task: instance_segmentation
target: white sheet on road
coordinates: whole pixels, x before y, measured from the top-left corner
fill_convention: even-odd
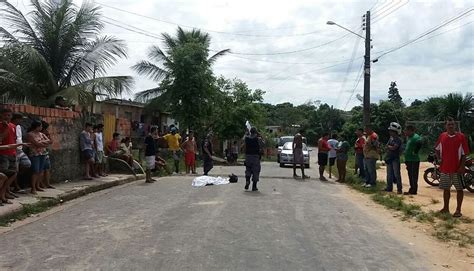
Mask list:
[[[192,184],[192,186],[196,187],[200,187],[212,184],[213,185],[219,185],[228,184],[229,182],[229,178],[216,177],[206,176],[201,176],[193,179]]]

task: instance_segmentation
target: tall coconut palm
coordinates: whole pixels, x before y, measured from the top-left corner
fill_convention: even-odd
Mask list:
[[[43,1],[31,0],[33,11],[26,16],[7,1],[0,2],[0,15],[5,23],[0,28],[0,95],[6,95],[11,99],[28,99],[34,104],[44,105],[50,103],[54,97],[61,95],[81,104],[86,104],[99,95],[115,96],[128,91],[133,81],[130,76],[105,76],[108,68],[115,64],[119,58],[126,57],[126,47],[123,41],[112,37],[99,35],[104,26],[101,20],[101,14],[98,7],[86,1],[79,7],[75,6],[71,0],[56,1],[50,0]]]
[[[158,46],[152,46],[150,47],[147,55],[150,60],[142,60],[132,67],[138,74],[146,76],[153,80],[160,82],[164,79],[168,81],[174,81],[176,76],[177,69],[179,69],[178,60],[176,51],[186,45],[194,44],[198,46],[194,49],[201,49],[206,57],[203,61],[207,61],[208,68],[220,57],[231,51],[228,49],[222,50],[209,57],[210,35],[195,29],[188,31],[184,30],[180,27],[178,27],[175,38],[167,33],[162,33],[162,37],[164,45],[164,51]],[[159,87],[143,91],[136,94],[136,100],[147,101],[155,97],[162,95],[166,95],[166,89]]]
[[[169,110],[178,121],[185,127],[192,127],[199,129],[205,126],[209,126],[210,117],[213,109],[210,102],[216,94],[217,89],[211,67],[216,60],[227,53],[228,49],[220,51],[209,57],[210,36],[198,30],[186,31],[179,27],[175,37],[166,34],[162,34],[164,50],[157,46],[152,46],[148,53],[149,60],[144,60],[131,67],[137,72],[158,82],[158,87],[141,92],[136,95],[137,100],[149,101],[149,107]]]

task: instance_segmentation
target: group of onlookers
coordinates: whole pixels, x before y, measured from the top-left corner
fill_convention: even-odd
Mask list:
[[[49,154],[49,148],[52,143],[48,130],[48,123],[38,120],[33,120],[29,126],[25,135],[24,132],[25,128],[21,124],[24,117],[22,114],[13,112],[7,108],[0,109],[1,118],[0,131],[0,205],[13,203],[9,200],[19,197],[16,193],[20,192],[24,192],[19,185],[18,174],[24,174],[31,173],[31,193],[34,194],[45,189],[54,187],[50,185],[50,172],[51,164]]]
[[[412,125],[407,125],[403,131],[400,124],[393,122],[388,126],[389,139],[385,146],[380,143],[378,135],[368,126],[364,129],[356,129],[357,138],[354,144],[355,160],[355,173],[364,180],[363,186],[367,188],[375,187],[377,179],[377,163],[384,148],[385,152],[383,159],[386,166],[386,192],[392,192],[395,184],[398,194],[417,195],[420,161],[419,151],[422,147],[422,137],[416,133],[416,128]],[[449,212],[450,189],[453,185],[457,191],[457,209],[453,216],[460,217],[463,197],[463,187],[461,177],[464,170],[464,162],[469,152],[466,136],[456,130],[456,122],[449,117],[446,121],[446,131],[440,135],[435,147],[436,154],[440,161],[440,188],[444,190],[444,206],[441,212]],[[329,176],[331,177],[331,168],[337,161],[338,177],[338,182],[344,182],[346,175],[346,164],[348,159],[349,143],[344,140],[338,140],[336,133],[329,138],[329,134],[325,132],[318,142],[318,159],[320,179],[326,181],[324,174],[325,167],[329,162]],[[409,191],[403,192],[401,172],[401,158],[403,154],[410,185]]]
[[[81,154],[85,162],[85,180],[91,180],[94,178],[98,178],[108,176],[105,172],[105,168],[106,161],[104,141],[103,134],[103,124],[98,124],[94,126],[90,123],[86,123],[84,130],[80,134],[79,138]],[[115,142],[115,135],[113,141],[111,142]]]
[[[173,158],[173,163],[174,171],[176,174],[180,173],[180,161],[184,155],[185,168],[186,174],[197,174],[196,167],[196,157],[198,154],[198,144],[193,131],[189,131],[183,138],[180,134],[177,127],[173,125],[170,127],[169,132],[162,136],[160,136],[157,127],[152,127],[145,139],[145,150],[146,172],[146,182],[155,182],[150,173],[159,168],[163,168],[168,171],[166,164],[166,160],[160,156],[160,149],[163,149],[163,156],[167,156]],[[212,133],[208,133],[202,144],[202,154],[204,175],[207,175],[213,167],[213,161],[212,157],[213,153],[212,144]],[[164,142],[164,144],[160,144],[160,142]]]

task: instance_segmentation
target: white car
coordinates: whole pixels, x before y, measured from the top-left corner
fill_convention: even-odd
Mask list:
[[[282,167],[286,164],[293,164],[293,152],[292,145],[293,147],[293,142],[288,142],[283,145],[283,146],[282,150],[280,154],[280,167]],[[306,168],[310,168],[310,157],[309,152],[311,151],[304,142],[303,144],[303,149],[304,163]]]

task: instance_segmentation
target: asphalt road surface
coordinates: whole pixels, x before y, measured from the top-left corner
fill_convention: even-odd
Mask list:
[[[382,224],[369,218],[367,211],[359,209],[348,199],[342,197],[340,191],[344,186],[316,181],[314,161],[312,161],[311,180],[305,181],[289,179],[291,168],[282,169],[275,163],[264,163],[262,175],[272,177],[263,178],[259,186],[260,192],[243,192],[243,177],[235,184],[197,188],[191,186],[192,176],[175,176],[163,178],[153,184],[146,184],[142,181],[90,197],[42,219],[17,228],[13,231],[0,235],[0,269],[27,270],[53,269],[68,270],[230,270],[421,270],[426,269],[420,256],[408,246],[387,235]],[[231,171],[242,176],[243,167],[222,168],[217,166],[212,173],[221,175]]]

